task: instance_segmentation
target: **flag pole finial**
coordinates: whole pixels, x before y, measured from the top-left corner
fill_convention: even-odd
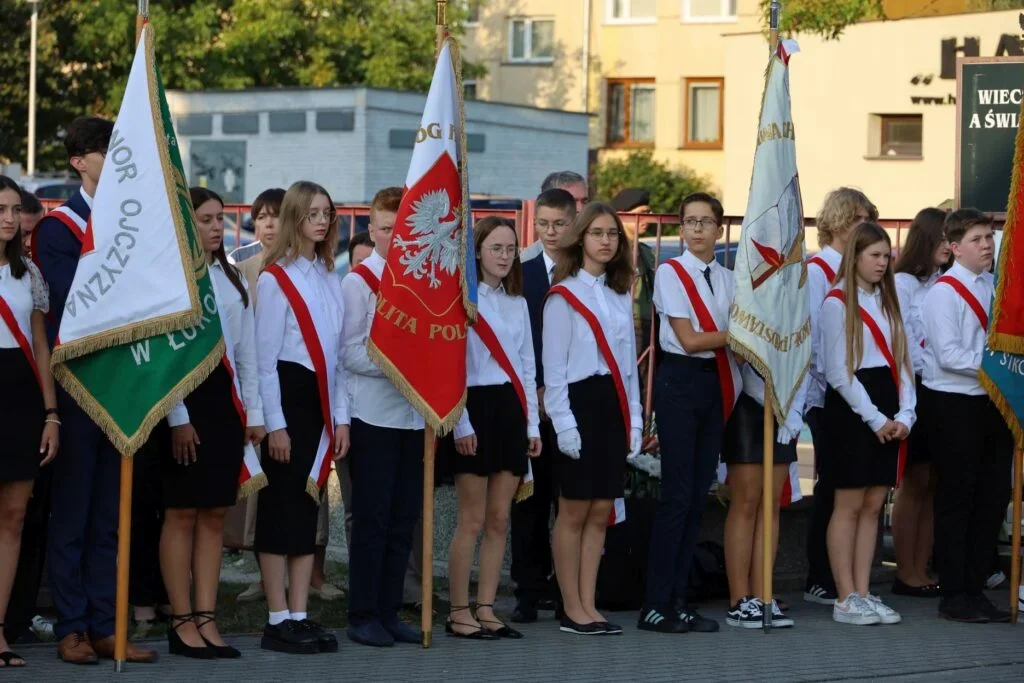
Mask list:
[[[435,0],[436,4],[436,19],[435,17],[436,29],[435,56],[440,53],[442,47],[447,33],[447,19],[446,14],[447,0]]]
[[[780,0],[771,0],[770,7],[770,49],[772,54],[774,54],[778,45],[779,20],[780,14]]]

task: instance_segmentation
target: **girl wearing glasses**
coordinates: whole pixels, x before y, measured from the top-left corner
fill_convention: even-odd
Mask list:
[[[330,470],[330,460],[344,458],[349,448],[349,408],[341,341],[343,313],[340,279],[333,272],[337,230],[335,206],[325,188],[304,180],[290,186],[281,204],[279,234],[264,256],[264,271],[259,275],[256,314],[257,359],[260,389],[268,437],[264,444],[262,462],[269,484],[259,495],[254,545],[259,560],[270,613],[261,644],[264,649],[301,654],[337,651],[337,639],[307,617],[307,600],[313,566],[320,495]],[[291,581],[286,599],[285,573]]]
[[[908,461],[902,484],[897,493],[893,510],[892,531],[898,570],[892,588],[892,593],[917,597],[939,597],[938,586],[928,572],[933,546],[933,498],[936,484],[931,464],[932,447],[928,442],[928,391],[922,391],[921,377],[924,364],[924,329],[921,320],[922,305],[926,294],[950,262],[951,250],[944,228],[945,212],[935,208],[927,208],[920,211],[911,224],[906,242],[895,267],[895,285],[918,389],[917,422],[908,442]]]
[[[633,274],[628,241],[614,208],[602,203],[589,203],[562,240],[552,284],[543,312],[543,365],[545,377],[544,405],[556,431],[559,451],[555,464],[559,501],[553,541],[556,571],[565,611],[560,630],[581,635],[620,634],[622,628],[610,623],[596,610],[595,597],[598,568],[614,500],[623,496],[625,457],[640,453],[642,424],[630,288]]]
[[[473,227],[479,279],[478,322],[471,327],[467,347],[467,407],[454,431],[457,456],[453,462],[459,503],[458,521],[449,556],[450,585],[452,593],[450,615],[445,630],[451,635],[476,639],[521,638],[522,634],[499,620],[493,612],[512,500],[528,468],[528,457],[536,457],[541,451],[533,343],[528,308],[522,293],[522,271],[514,225],[506,219],[487,216]],[[485,532],[480,551],[480,569],[475,620],[469,610],[469,584],[472,555],[481,530]]]

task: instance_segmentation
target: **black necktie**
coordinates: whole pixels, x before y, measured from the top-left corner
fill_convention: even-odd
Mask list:
[[[711,269],[708,265],[703,272],[704,278],[712,294],[714,294],[714,289],[712,285],[711,278]]]

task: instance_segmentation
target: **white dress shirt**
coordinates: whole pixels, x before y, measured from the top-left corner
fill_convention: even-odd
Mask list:
[[[923,384],[932,390],[978,396],[986,395],[977,378],[985,345],[986,333],[973,310],[961,295],[949,285],[941,283],[932,287],[925,296],[921,318],[926,343],[924,354]],[[987,272],[975,274],[957,262],[945,274],[960,281],[972,292],[985,312],[989,315],[994,286],[993,276]]]
[[[887,419],[898,421],[911,428],[916,420],[916,390],[913,376],[904,363],[900,364],[899,411],[895,416],[888,416],[879,411],[856,376],[851,377],[846,366],[846,306],[839,299],[827,298],[821,308],[820,316],[821,338],[821,357],[827,382],[837,391],[855,413],[860,416],[873,432],[883,428]],[[891,328],[888,318],[882,313],[880,289],[872,293],[858,290],[859,305],[872,317],[882,332],[890,351],[893,347]],[[866,324],[862,324],[862,360],[855,370],[889,366]],[[836,286],[842,288],[841,280]]]
[[[545,379],[544,405],[557,433],[576,428],[577,424],[570,407],[568,385],[596,375],[609,375],[610,371],[605,362],[589,324],[562,296],[554,295],[546,300],[543,313],[543,363]],[[618,294],[606,286],[604,275],[596,277],[581,269],[578,274],[559,283],[567,287],[596,317],[607,340],[620,371],[628,396],[632,429],[642,429],[643,424],[641,415],[631,297],[628,293]]]
[[[548,279],[549,285],[550,285],[553,279],[553,273],[556,263],[552,257],[548,255],[547,251],[542,249],[541,252],[544,262]]]
[[[272,431],[287,428],[281,402],[281,393],[277,365],[278,361],[293,362],[315,372],[295,315],[284,293],[273,275],[264,271],[259,275],[255,325],[256,331],[259,383],[267,431]],[[317,332],[329,369],[334,356],[332,413],[335,425],[350,424],[346,369],[341,361],[344,308],[338,275],[328,271],[323,262],[313,262],[301,256],[291,263],[278,262],[285,270],[301,294],[305,292],[305,303],[317,328]]]
[[[521,296],[506,295],[503,286],[496,290],[480,281],[478,292],[478,310],[490,326],[524,388],[527,404],[527,437],[539,438],[539,416],[535,376],[536,367],[529,316],[526,300]],[[471,326],[467,341],[467,387],[503,385],[512,381],[497,362],[476,332],[476,328]],[[454,431],[455,438],[463,438],[474,433],[467,408],[463,413]]]
[[[10,309],[22,333],[27,340],[30,348],[34,352],[31,319],[32,311],[37,310],[45,314],[49,311],[49,297],[47,285],[35,264],[27,259],[23,259],[27,269],[20,279],[13,278],[9,264],[0,265],[0,294]],[[13,334],[0,319],[0,349],[20,348]],[[16,235],[16,239],[20,239],[20,235]]]
[[[671,325],[670,318],[688,319],[695,332],[705,332],[697,318],[694,308],[674,268],[666,262],[657,268],[655,279],[653,302],[660,316],[660,343],[664,351],[681,355],[712,359],[716,356],[712,349],[692,354],[686,352]],[[733,298],[735,283],[733,273],[720,266],[716,259],[707,264],[700,260],[689,251],[685,251],[682,255],[673,259],[682,265],[693,281],[697,291],[713,319],[719,332],[728,331],[729,309]],[[713,294],[705,279],[704,271],[710,267]]]
[[[233,367],[241,393],[240,398],[246,411],[246,427],[262,426],[264,422],[259,386],[259,377],[256,359],[255,324],[253,305],[245,306],[238,291],[228,278],[218,261],[210,265],[211,280],[226,341],[232,344]],[[168,424],[173,427],[187,424],[191,421],[184,402],[179,402],[168,414]],[[247,288],[244,278],[239,275],[243,288]]]
[[[363,278],[357,273],[349,272],[342,281],[341,288],[345,308],[344,333],[342,344],[344,364],[349,376],[348,392],[351,404],[352,417],[368,424],[380,427],[402,429],[424,429],[424,420],[403,395],[368,356],[366,346],[376,308],[376,298]],[[382,276],[386,261],[374,250],[361,264],[367,267],[379,280]]]
[[[920,376],[923,372],[924,358],[923,348],[924,334],[923,325],[921,321],[921,311],[926,294],[941,274],[937,271],[924,281],[909,273],[895,273],[895,283],[905,330],[907,335],[909,352],[915,374]]]
[[[824,398],[826,383],[824,372],[824,365],[820,356],[821,342],[821,330],[819,317],[822,305],[828,292],[832,286],[822,268],[810,263],[807,267],[807,280],[809,299],[809,311],[811,322],[811,330],[812,352],[809,372],[813,378],[808,387],[806,402],[806,409],[824,407]],[[824,247],[816,256],[820,257],[838,274],[843,255],[829,245]]]

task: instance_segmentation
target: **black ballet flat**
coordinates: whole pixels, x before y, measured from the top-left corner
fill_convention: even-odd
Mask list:
[[[231,659],[236,659],[241,657],[241,652],[235,648],[225,645],[221,646],[215,645],[207,639],[200,633],[200,637],[202,638],[208,649],[212,650],[216,658]],[[215,621],[215,613],[211,611],[201,611],[193,613],[195,618],[203,620],[196,624],[197,630],[203,626]]]
[[[501,627],[496,629],[484,628],[490,633],[500,638],[516,639],[520,639],[524,637],[522,633],[517,630],[510,627],[500,621],[494,620],[481,619],[478,615],[475,615],[478,622],[485,624],[499,624]],[[485,607],[489,607],[493,609],[493,605],[489,604],[478,604],[476,608]]]
[[[928,598],[932,598],[939,597],[939,587],[935,584],[930,584],[923,586],[913,586],[909,585],[895,577],[891,590],[892,594],[911,597]]]
[[[473,626],[464,622],[454,621],[451,616],[453,613],[465,610],[469,611],[469,605],[465,606],[454,606],[450,608],[450,612],[445,624],[445,630],[446,634],[456,637],[477,640],[498,640],[499,636],[482,626],[469,633],[461,633],[454,630],[453,625],[459,625],[473,628]]]
[[[177,629],[193,620],[193,613],[182,615],[169,615],[171,622],[171,628],[167,630],[168,645],[170,654],[183,656],[187,658],[202,659],[214,659],[218,656],[213,649],[207,645],[202,647],[195,647],[187,645],[183,642],[177,632]],[[205,639],[202,640],[206,643]]]

